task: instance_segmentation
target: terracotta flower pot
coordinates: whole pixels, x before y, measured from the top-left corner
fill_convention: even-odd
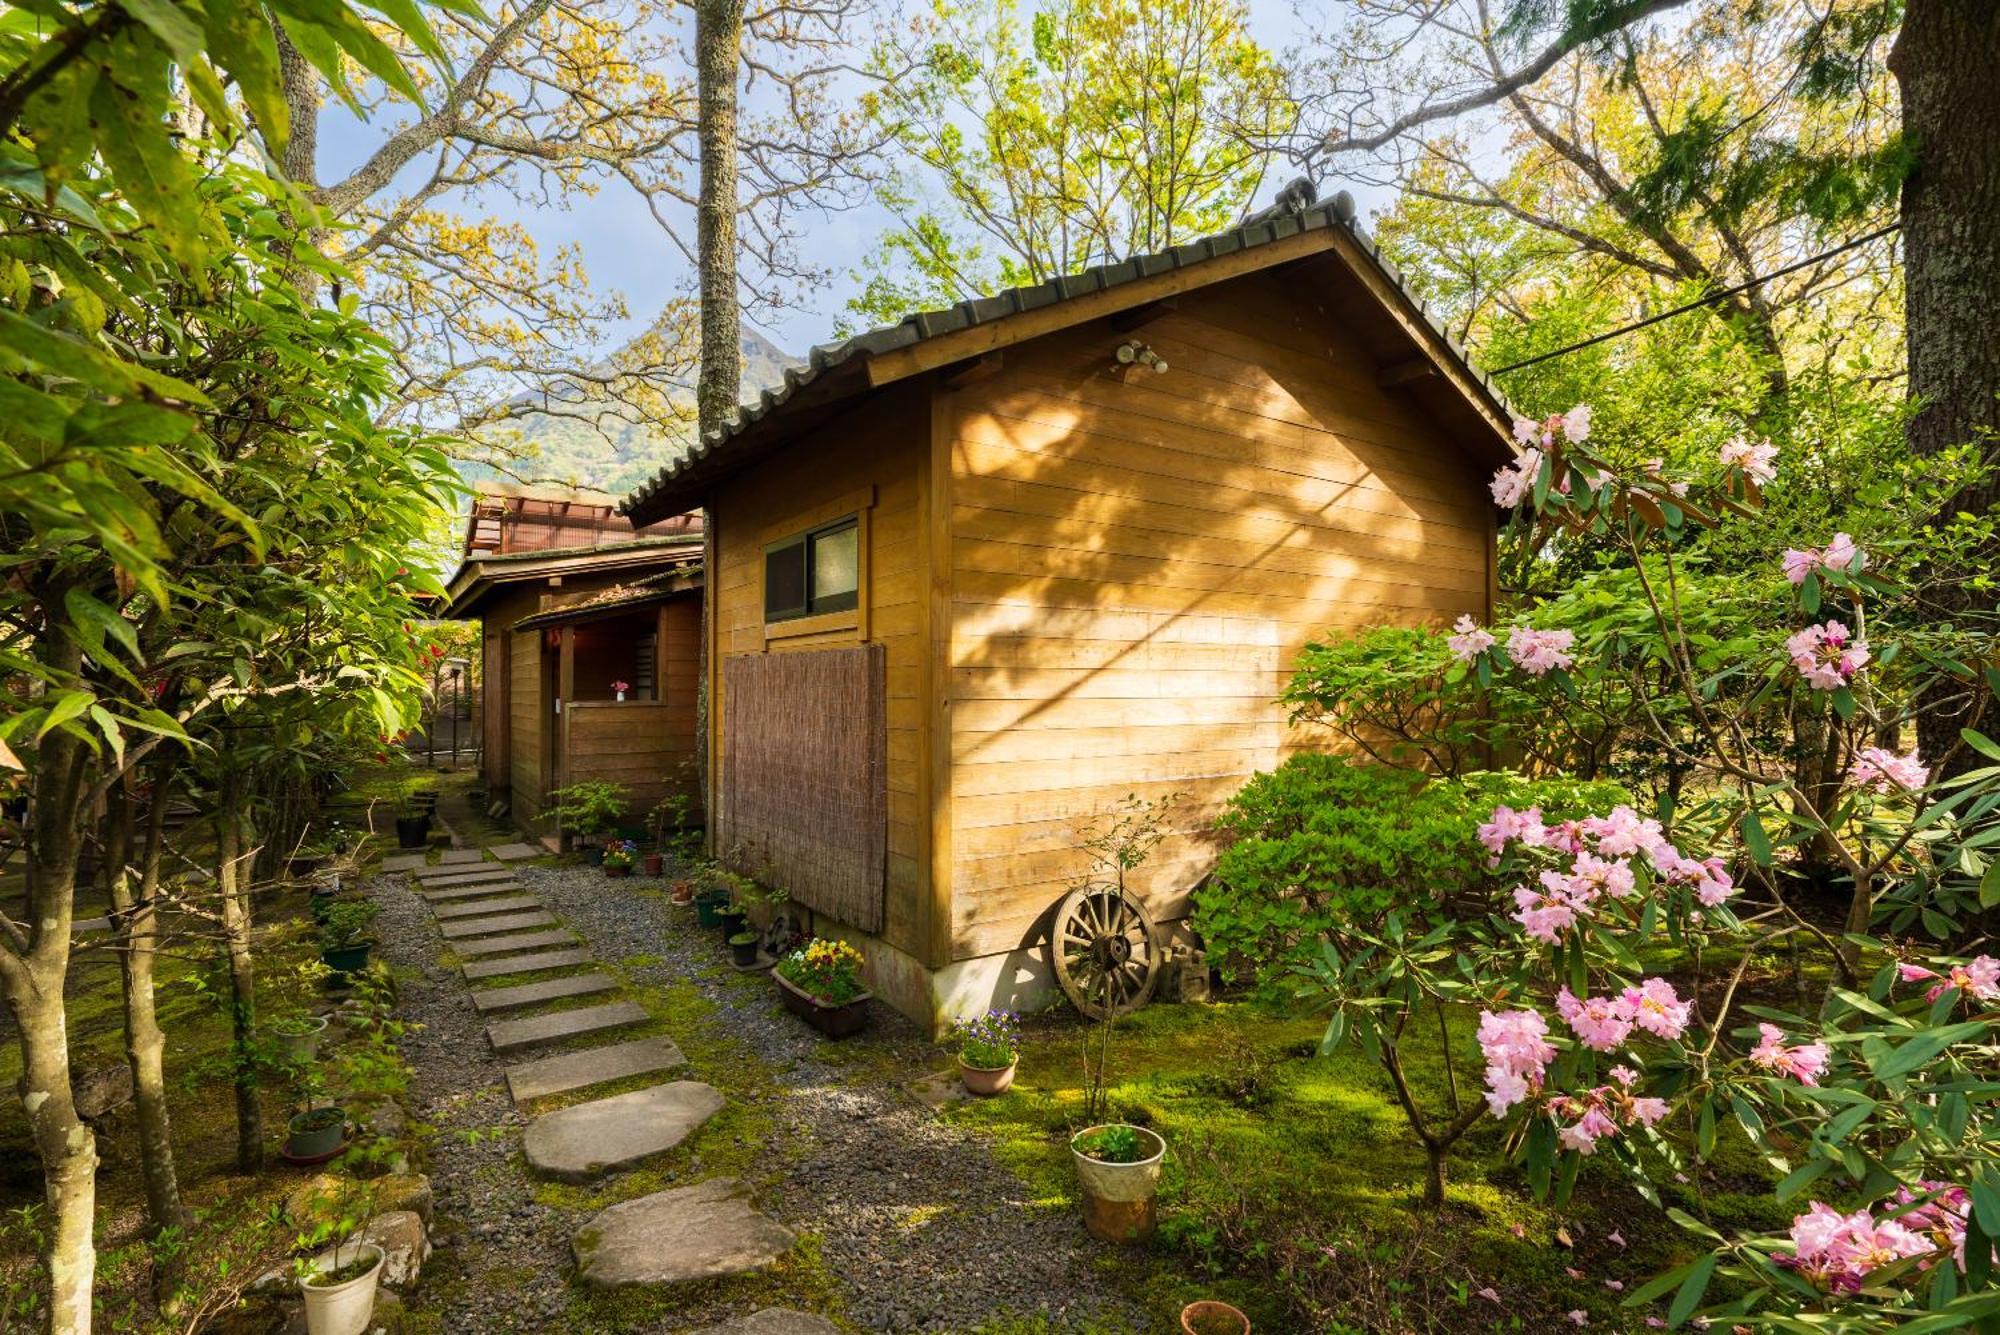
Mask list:
[[[678,905],[686,905],[694,901],[695,895],[695,888],[693,882],[688,880],[681,880],[673,883],[671,889],[671,902]]]
[[[826,1003],[806,992],[781,974],[774,972],[773,976],[779,985],[781,1000],[788,1011],[804,1020],[828,1038],[848,1037],[866,1025],[866,1005],[873,993],[863,992],[848,1002],[837,1005]]]
[[[1006,1092],[1012,1085],[1019,1059],[1002,1068],[990,1069],[970,1066],[961,1058],[958,1063],[963,1083],[968,1092],[980,1097],[991,1097]]]
[[[631,867],[627,864],[604,864],[603,869],[606,878],[621,878],[631,876]]]
[[[649,853],[644,855],[644,872],[646,876],[656,878],[663,874],[664,860],[663,854],[657,853]]]
[[[1077,1147],[1079,1141],[1102,1127],[1089,1127],[1072,1138],[1071,1147],[1083,1193],[1084,1221],[1087,1231],[1101,1240],[1117,1243],[1141,1241],[1151,1237],[1156,1227],[1155,1202],[1166,1142],[1154,1132],[1140,1127],[1130,1127],[1150,1153],[1137,1162],[1115,1163],[1092,1158]]]
[[[1181,1314],[1181,1326],[1185,1335],[1250,1335],[1251,1325],[1246,1314],[1224,1302],[1203,1300],[1186,1305]]]

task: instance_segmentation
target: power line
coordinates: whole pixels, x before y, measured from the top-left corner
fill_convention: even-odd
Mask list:
[[[1895,222],[1823,252],[1800,260],[1766,274],[1709,294],[1697,300],[1561,348],[1534,356],[1488,372],[1495,375],[1503,374],[1567,355],[1712,304],[1741,292],[1867,244],[1899,230],[1901,223]]]

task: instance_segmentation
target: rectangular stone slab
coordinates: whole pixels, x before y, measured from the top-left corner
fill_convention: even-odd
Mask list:
[[[427,861],[427,854],[414,852],[384,857],[381,868],[383,872],[389,874],[404,873],[424,867]]]
[[[486,1031],[493,1050],[501,1055],[545,1043],[640,1023],[649,1018],[645,1010],[632,1002],[621,1002],[493,1023]]]
[[[578,945],[578,938],[564,929],[521,933],[514,935],[469,941],[451,942],[453,951],[462,958],[499,955],[526,950],[539,950],[552,947],[569,947]]]
[[[480,961],[464,964],[462,974],[468,981],[472,981],[515,973],[525,973],[595,964],[595,958],[588,949],[576,948],[523,956]]]
[[[461,885],[468,885],[486,881],[509,880],[515,878],[512,870],[498,863],[474,868],[430,869],[417,873],[423,888],[432,889]]]
[[[439,865],[477,864],[486,860],[482,849],[467,848],[465,849],[449,849],[440,854]]]
[[[529,928],[555,926],[558,919],[544,911],[537,911],[461,921],[453,921],[440,924],[440,930],[447,939],[455,939],[506,933]]]
[[[438,890],[424,890],[419,892],[425,900],[434,903],[498,895],[525,889],[519,881],[510,879],[502,882],[457,887]]]
[[[529,1123],[523,1138],[524,1155],[532,1170],[560,1181],[579,1184],[633,1165],[676,1146],[723,1106],[723,1097],[710,1085],[692,1081],[676,1081],[582,1104],[541,1115]]]
[[[475,1008],[483,1014],[520,1008],[571,997],[615,990],[619,981],[605,974],[596,973],[541,981],[513,986],[475,990],[470,993]]]
[[[658,1037],[632,1040],[533,1060],[507,1068],[506,1077],[512,1097],[519,1103],[593,1085],[672,1069],[685,1063],[685,1057],[670,1038]]]
[[[434,916],[441,921],[445,921],[496,914],[535,910],[544,907],[538,899],[522,894],[515,894],[502,897],[436,905],[433,909]]]
[[[494,846],[489,851],[493,856],[505,861],[520,860],[545,855],[548,850],[523,842],[517,842]]]

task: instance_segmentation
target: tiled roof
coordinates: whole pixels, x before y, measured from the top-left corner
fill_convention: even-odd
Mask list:
[[[1336,226],[1345,228],[1378,270],[1407,300],[1459,366],[1491,397],[1486,409],[1504,421],[1514,416],[1500,388],[1471,362],[1468,353],[1406,283],[1357,223],[1353,199],[1345,190],[1316,205],[1312,183],[1301,179],[1281,190],[1278,203],[1229,230],[1173,248],[1079,271],[988,297],[965,300],[945,309],[913,313],[895,324],[873,329],[839,342],[812,347],[806,363],[788,368],[781,384],[765,389],[758,400],[741,405],[734,419],[704,435],[695,446],[625,498],[618,508],[628,516],[641,509],[654,494],[720,453],[745,430],[782,409],[797,392],[827,372],[859,356],[874,356],[906,348],[930,339],[1164,273],[1190,268],[1218,257],[1263,246],[1289,236]]]

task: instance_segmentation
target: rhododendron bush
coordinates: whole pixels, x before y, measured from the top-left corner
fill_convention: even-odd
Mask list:
[[[1444,1153],[1480,1117],[1505,1119],[1509,1146],[1538,1195],[1566,1198],[1586,1158],[1612,1166],[1699,1241],[1694,1260],[1629,1293],[1635,1307],[1667,1300],[1667,1325],[1702,1316],[1759,1328],[1810,1330],[1946,1329],[2000,1318],[2000,1028],[2000,958],[1963,928],[1971,912],[2000,903],[1990,850],[2000,845],[2000,749],[1980,731],[2000,684],[1991,626],[1973,617],[1938,624],[1899,581],[1904,552],[1866,550],[1843,533],[1738,577],[1767,585],[1768,622],[1722,638],[1707,637],[1680,546],[1691,527],[1754,520],[1763,487],[1782,485],[1783,456],[1763,441],[1731,441],[1707,478],[1621,477],[1587,448],[1588,413],[1577,411],[1521,428],[1522,453],[1493,482],[1497,501],[1520,508],[1516,537],[1538,547],[1584,533],[1621,551],[1634,606],[1572,627],[1539,612],[1487,627],[1466,618],[1436,640],[1468,690],[1516,692],[1560,713],[1617,677],[1633,706],[1619,727],[1677,772],[1645,805],[1621,801],[1579,814],[1497,802],[1473,837],[1504,898],[1452,919],[1396,907],[1376,921],[1330,923],[1313,958],[1297,967],[1304,989],[1332,1009],[1324,1046],[1355,1040],[1381,1064],[1431,1164],[1430,1200],[1442,1199]],[[1703,1218],[1698,1186],[1724,1135],[1745,1141],[1767,1162],[1773,1196],[1796,1212],[1789,1230],[1769,1236],[1729,1231]],[[1479,1095],[1427,1109],[1406,1078],[1399,1047],[1427,1013],[1477,1016]],[[1964,725],[1959,743],[1931,756],[1907,742],[1914,700],[1949,701]],[[1835,871],[1847,897],[1843,924],[1827,926],[1792,872],[1817,860]],[[1829,966],[1833,981],[1811,988],[1800,970],[1780,1007],[1755,969],[1805,952]],[[1968,942],[1957,955],[1891,938],[1911,925]]]

